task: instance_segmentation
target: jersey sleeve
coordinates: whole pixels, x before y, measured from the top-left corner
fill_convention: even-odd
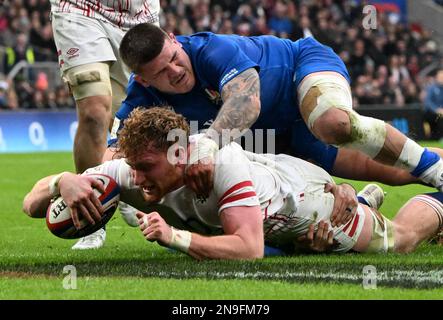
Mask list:
[[[121,188],[123,190],[127,190],[137,188],[132,177],[131,171],[129,166],[123,158],[119,159],[116,159],[105,162],[95,167],[87,169],[82,175],[96,173],[107,175],[114,179]]]
[[[218,200],[218,211],[219,215],[225,208],[240,206],[258,206],[260,205],[251,176],[249,161],[244,154],[242,149],[237,143],[231,143],[220,150],[217,155],[215,160],[214,191]]]
[[[212,35],[209,39],[207,44],[199,53],[193,63],[198,65],[197,69],[200,74],[200,78],[205,80],[212,87],[221,93],[224,85],[247,69],[254,68],[259,69],[258,64],[253,61],[244,53],[236,42],[228,37],[217,35]]]

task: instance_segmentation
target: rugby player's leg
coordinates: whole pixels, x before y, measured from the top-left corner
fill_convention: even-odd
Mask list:
[[[443,194],[439,192],[415,196],[409,200],[399,211],[393,220],[395,241],[394,252],[407,253],[414,251],[419,244],[434,237],[442,230],[443,224]]]
[[[92,63],[78,66],[68,69],[64,73],[64,79],[68,84],[76,101],[78,120],[78,126],[74,141],[74,159],[77,172],[82,172],[101,163],[107,144],[107,133],[111,119],[112,90],[108,63]],[[105,229],[100,229],[95,233],[80,239],[71,249],[96,249],[102,247],[105,241],[106,235]]]
[[[78,120],[78,126],[74,141],[74,159],[77,172],[82,172],[86,169],[100,164],[107,145],[107,132],[111,118],[111,112],[112,92],[109,73],[109,67],[108,63],[91,63],[67,69],[64,73],[64,79],[68,84],[76,101]]]
[[[368,206],[363,204],[359,204],[358,214],[360,218],[364,220],[363,226],[354,234],[355,243],[351,250],[358,252],[362,252],[381,253],[392,252],[394,247],[394,230],[393,223],[376,210],[371,208]],[[345,234],[349,234],[349,228],[344,227],[343,231]]]
[[[415,250],[421,243],[434,237],[442,230],[443,224],[443,194],[439,192],[420,195],[414,197],[410,200],[401,208],[392,221],[389,220],[376,210],[364,205],[360,204],[360,208],[364,211],[365,221],[357,240],[353,250],[359,252],[385,253],[388,252],[409,253]]]
[[[74,143],[74,155],[77,172],[81,172],[86,169],[94,166],[113,157],[112,153],[106,155],[107,137],[107,130],[111,128],[112,124],[111,105],[113,115],[120,106],[125,96],[125,87],[110,77],[109,66],[107,63],[94,63],[92,68],[82,66],[78,68],[72,68],[71,72],[64,78],[71,79],[70,85],[75,97],[83,98],[77,100],[77,104],[79,123]],[[104,245],[106,237],[106,228],[105,227],[92,234],[82,238],[72,246],[72,250],[81,250],[98,249]],[[137,220],[135,215],[136,209],[123,202],[119,202],[119,209],[123,219],[130,226],[138,226]],[[84,86],[78,86],[78,77],[80,72],[91,81],[84,82]],[[77,86],[72,87],[72,83],[77,84]],[[98,77],[93,75],[99,73]]]
[[[352,110],[352,98],[349,86],[344,77],[335,72],[316,72],[306,77],[299,86],[298,92],[300,99],[300,110],[304,120],[313,134],[323,142],[341,147],[359,150],[375,160],[388,165],[408,170],[413,176],[418,177],[424,182],[432,185],[443,191],[443,162],[438,154],[420,146],[390,125],[380,120],[362,116]]]

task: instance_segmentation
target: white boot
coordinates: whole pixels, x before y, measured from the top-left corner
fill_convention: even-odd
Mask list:
[[[104,244],[106,237],[106,231],[103,229],[99,229],[98,231],[80,239],[72,248],[72,250],[81,250],[96,249],[101,248]]]

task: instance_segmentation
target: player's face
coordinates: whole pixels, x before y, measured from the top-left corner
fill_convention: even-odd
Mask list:
[[[163,92],[173,94],[180,94],[190,92],[195,84],[195,78],[192,66],[189,57],[183,49],[181,45],[171,33],[171,39],[166,39],[161,53],[152,61],[142,66],[139,74],[145,83]]]
[[[172,164],[167,160],[167,151],[160,151],[156,149],[150,148],[134,158],[128,157],[126,161],[131,167],[133,169],[135,184],[141,187],[143,191],[150,200],[154,202],[160,201],[164,195],[182,186],[183,184],[183,172],[180,167]]]

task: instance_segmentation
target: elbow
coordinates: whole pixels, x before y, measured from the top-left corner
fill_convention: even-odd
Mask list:
[[[28,201],[28,196],[26,196],[23,202],[22,209],[23,212],[30,217],[33,217],[33,213],[31,208],[31,204],[29,200]]]
[[[260,243],[254,243],[248,246],[247,245],[248,249],[247,248],[245,256],[244,258],[249,260],[253,260],[262,259],[264,256],[264,245],[263,241],[258,242]]]
[[[256,246],[255,252],[255,256],[254,259],[262,259],[264,256],[264,241],[260,241]]]
[[[248,235],[243,237],[243,241],[246,254],[248,260],[252,260],[261,259],[264,257],[264,240],[263,227],[260,219],[258,221],[257,227],[252,230]]]
[[[25,214],[32,218],[40,218],[43,216],[40,211],[39,213],[38,206],[35,205],[35,204],[30,198],[29,193],[24,199],[23,201],[22,210]]]
[[[258,251],[250,258],[253,260],[263,259],[264,257],[264,251]]]
[[[238,257],[238,259],[243,260],[256,260],[261,259],[264,257],[264,253],[262,252],[257,251],[253,252],[254,251],[249,251],[245,253]]]

